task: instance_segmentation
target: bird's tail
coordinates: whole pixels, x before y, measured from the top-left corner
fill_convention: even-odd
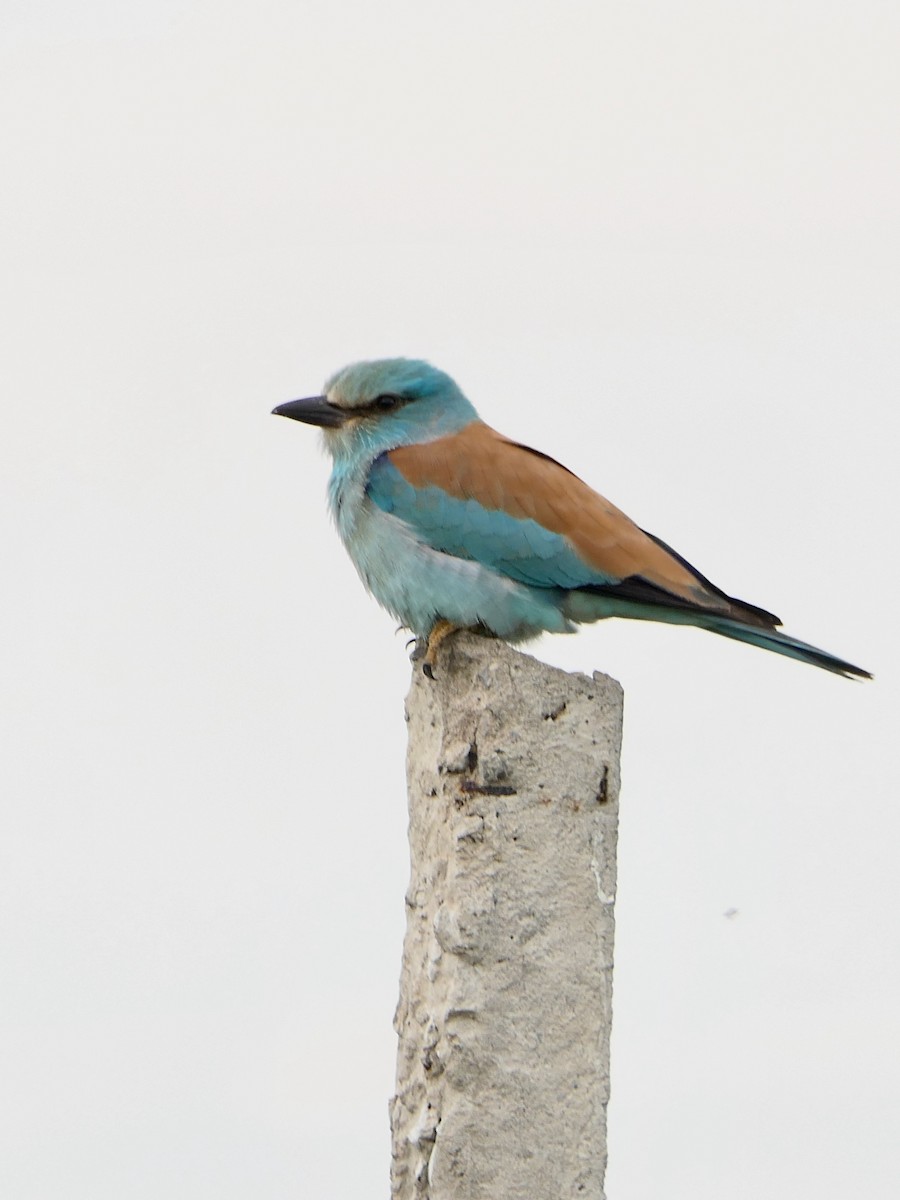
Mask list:
[[[847,678],[872,679],[871,673],[816,647],[792,637],[775,629],[766,629],[749,626],[737,621],[722,617],[708,616],[696,623],[723,636],[740,641],[814,665]]]
[[[813,665],[848,678],[872,678],[869,672],[816,647],[780,632],[778,618],[766,611],[719,593],[719,602],[725,610],[719,612],[679,601],[640,581],[627,580],[621,585],[580,588],[567,593],[565,615],[575,622],[590,622],[609,617],[620,617],[694,626]]]

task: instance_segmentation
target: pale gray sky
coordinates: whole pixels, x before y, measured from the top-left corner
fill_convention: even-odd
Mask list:
[[[325,463],[310,432],[268,416],[275,403],[317,391],[328,373],[359,356],[425,356],[455,376],[490,423],[560,459],[731,592],[780,613],[788,630],[877,672],[874,685],[858,685],[694,631],[609,623],[534,649],[565,668],[608,671],[626,687],[609,1177],[610,1200],[893,1196],[896,1192],[900,955],[898,924],[896,452],[900,297],[900,8],[893,2],[478,3],[158,2],[7,3],[0,16],[3,405],[3,789],[0,843],[0,1194],[13,1200],[275,1200],[386,1195],[396,999],[407,875],[403,700],[410,669],[392,623],[365,595],[324,513]]]

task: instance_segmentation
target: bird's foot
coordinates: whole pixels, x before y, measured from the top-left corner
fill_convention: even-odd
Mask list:
[[[419,639],[412,657],[414,661],[422,661],[423,672],[429,679],[434,679],[434,667],[438,650],[445,639],[457,631],[460,627],[442,618],[434,625],[422,649],[422,639]]]

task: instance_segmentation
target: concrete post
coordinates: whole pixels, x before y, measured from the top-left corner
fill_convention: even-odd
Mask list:
[[[400,996],[395,1022],[399,1039],[396,1095],[391,1103],[393,1200],[603,1200],[609,1072],[617,810],[622,709],[621,686],[605,676],[571,675],[538,662],[497,641],[463,634],[445,642],[432,682],[416,666],[407,703],[411,870]]]

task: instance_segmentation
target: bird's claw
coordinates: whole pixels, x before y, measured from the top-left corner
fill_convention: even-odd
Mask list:
[[[444,619],[439,619],[432,628],[427,638],[424,642],[424,648],[421,656],[423,661],[423,672],[427,678],[434,680],[434,666],[438,650],[446,638],[456,631],[459,627]],[[422,643],[420,639],[417,650]]]
[[[429,652],[429,643],[428,639],[422,638],[414,638],[406,643],[407,649],[411,644],[414,648],[410,654],[410,663],[422,663],[422,669],[425,676],[430,679],[434,680],[433,663],[432,658]]]

